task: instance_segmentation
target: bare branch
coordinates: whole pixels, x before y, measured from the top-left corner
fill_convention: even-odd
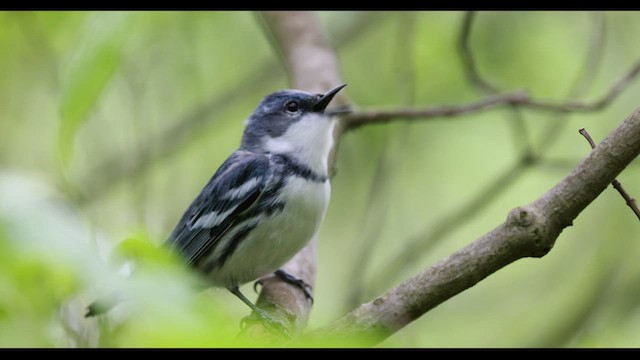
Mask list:
[[[612,180],[612,186],[617,190],[626,202],[626,203],[632,210],[640,221],[640,209],[636,200],[628,194],[628,193],[617,179]],[[594,141],[590,135],[585,128],[579,130],[580,134],[584,136],[589,143],[592,149],[595,149],[596,145]]]
[[[507,104],[521,104],[529,102],[530,99],[527,93],[521,91],[502,95],[488,97],[478,102],[464,105],[448,105],[420,108],[409,107],[407,108],[398,108],[390,110],[373,110],[356,112],[345,116],[342,120],[345,126],[345,130],[352,130],[363,125],[386,123],[393,120],[404,119],[423,119],[443,117],[452,117],[474,112]]]
[[[364,334],[371,345],[383,340],[444,301],[469,288],[501,268],[523,257],[542,257],[550,251],[561,231],[572,223],[582,210],[591,203],[626,166],[640,154],[640,109],[637,109],[601,143],[565,178],[531,204],[513,209],[509,214],[506,221],[485,235],[370,302],[362,305],[328,326],[316,331],[311,335],[342,341],[349,341]]]
[[[533,98],[523,91],[489,97],[478,102],[470,104],[428,107],[422,108],[403,108],[388,110],[368,110],[356,112],[344,118],[344,130],[351,130],[363,125],[384,123],[394,120],[425,119],[457,116],[508,104],[514,108],[522,108],[559,113],[578,112],[588,112],[602,110],[613,102],[631,82],[637,78],[640,73],[640,59],[624,74],[599,98],[591,102],[587,102],[580,100],[572,100],[560,102]],[[471,25],[475,15],[469,11],[465,16],[461,33],[460,44],[463,61],[470,82],[479,89],[490,94],[495,94],[500,90],[479,75],[473,54],[469,42]],[[600,62],[606,28],[605,17],[600,13],[596,19],[595,30],[592,37],[585,67],[585,82],[591,82]],[[587,86],[576,86],[575,89],[585,89]]]
[[[471,28],[475,15],[475,11],[467,11],[464,16],[460,38],[460,44],[461,56],[467,76],[467,77],[472,84],[480,90],[486,93],[493,94],[500,92],[498,88],[480,76],[476,66],[475,58],[471,49],[470,42]]]
[[[583,128],[579,130],[579,132],[582,136],[586,138],[586,139],[593,150],[596,146],[596,144],[593,139],[590,135],[585,128]]]
[[[449,105],[421,108],[400,108],[389,110],[378,110],[360,111],[347,115],[343,120],[345,131],[354,129],[363,125],[386,123],[393,120],[426,119],[442,117],[451,117],[474,112],[503,105],[517,105],[538,110],[563,113],[572,112],[588,112],[601,110],[614,101],[627,86],[633,80],[640,74],[640,60],[634,64],[630,70],[614,83],[604,96],[594,102],[572,101],[557,103],[550,101],[534,99],[530,98],[528,94],[522,91],[501,95],[488,97],[478,102],[464,105]]]
[[[459,43],[462,62],[467,76],[467,80],[478,90],[484,94],[493,95],[504,92],[489,81],[480,76],[472,49],[470,43],[472,24],[476,17],[475,12],[467,11],[464,16],[460,33]],[[510,104],[509,110],[511,114],[510,119],[506,119],[513,135],[513,141],[517,151],[521,154],[521,158],[529,157],[532,152],[533,152],[529,132],[520,108],[515,104]]]
[[[620,94],[640,73],[640,61],[637,61],[631,68],[630,70],[617,80],[601,98],[592,102],[574,101],[570,101],[563,103],[555,103],[551,101],[540,100],[532,101],[522,104],[528,107],[535,109],[558,112],[588,112],[600,110],[606,107],[614,101]]]
[[[281,55],[292,83],[295,88],[316,92],[323,92],[341,83],[337,60],[334,52],[326,39],[322,28],[316,17],[308,12],[261,12],[265,27],[270,33],[274,44]],[[306,325],[311,304],[300,289],[284,282],[276,277],[270,276],[262,279],[263,287],[257,302],[258,306],[264,309],[274,310],[271,313],[286,321],[292,333],[299,333]],[[307,246],[283,267],[288,272],[313,286],[315,278],[315,255],[316,237],[314,237]],[[346,98],[340,92],[330,106],[340,106],[346,104]],[[261,323],[255,323],[255,327],[261,327]]]

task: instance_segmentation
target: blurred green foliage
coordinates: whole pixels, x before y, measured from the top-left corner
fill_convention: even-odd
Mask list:
[[[202,291],[194,277],[156,248],[215,169],[238,146],[244,120],[265,93],[287,87],[286,74],[254,14],[243,12],[0,12],[0,110],[0,347],[105,346],[116,347],[251,346],[237,337],[240,319],[248,313],[246,306],[222,289]],[[639,105],[640,82],[634,81],[606,110],[561,115],[521,110],[522,126],[507,107],[451,118],[365,127],[342,138],[331,204],[320,234],[315,302],[309,328],[319,327],[468,243],[503,221],[510,209],[530,202],[560,180],[590,149],[577,130],[583,127],[600,140]],[[640,226],[617,193],[609,188],[562,233],[554,249],[545,258],[520,260],[431,311],[381,345],[396,347],[527,347],[546,346],[607,347],[640,346]],[[479,12],[472,26],[471,43],[480,73],[504,91],[526,88],[536,98],[564,100],[572,94],[588,100],[599,98],[640,56],[640,13],[526,12]],[[462,12],[405,12],[399,13],[318,12],[339,57],[350,100],[360,108],[470,103],[484,97],[468,82],[459,51]],[[127,294],[127,300],[106,317],[83,319],[86,304],[113,291]],[[526,147],[541,157],[498,185],[494,195],[472,201],[518,163]],[[640,168],[636,161],[618,178],[631,194],[640,198]],[[392,259],[412,242],[418,245],[400,268],[391,268]],[[461,212],[463,220],[447,225],[438,237],[428,235]],[[130,276],[124,276],[123,264],[135,263]]]
[[[76,132],[81,123],[89,118],[89,112],[100,97],[106,85],[117,69],[120,63],[122,46],[127,32],[126,26],[131,13],[110,12],[92,14],[86,18],[80,32],[86,36],[79,40],[71,55],[63,77],[64,82],[60,104],[60,118],[58,148],[64,166],[69,161]]]

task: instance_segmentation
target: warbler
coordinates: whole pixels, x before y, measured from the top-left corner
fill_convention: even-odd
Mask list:
[[[327,210],[331,189],[328,173],[328,157],[332,147],[335,116],[345,110],[326,111],[327,106],[338,92],[347,85],[343,84],[323,94],[318,94],[295,90],[282,90],[266,95],[246,121],[240,147],[226,159],[186,210],[167,239],[166,245],[183,257],[186,263],[201,272],[211,285],[226,288],[262,317],[266,317],[266,313],[255,305],[240,292],[239,286],[274,272],[282,279],[298,286],[310,297],[306,283],[279,269],[305,246],[318,230]],[[87,317],[99,313],[97,306],[90,306]]]

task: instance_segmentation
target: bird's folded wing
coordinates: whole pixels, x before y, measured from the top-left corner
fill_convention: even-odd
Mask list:
[[[210,252],[219,240],[237,221],[244,213],[254,207],[265,187],[271,174],[269,165],[270,161],[267,155],[242,152],[236,152],[227,159],[213,176],[198,196],[189,207],[171,234],[168,240],[169,245],[183,255],[188,264],[195,264],[204,256]]]

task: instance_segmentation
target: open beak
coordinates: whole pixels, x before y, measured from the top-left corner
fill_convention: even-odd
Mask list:
[[[348,84],[343,84],[334,88],[323,95],[313,107],[313,111],[316,112],[323,112],[328,105],[332,99],[340,90],[344,88]]]

